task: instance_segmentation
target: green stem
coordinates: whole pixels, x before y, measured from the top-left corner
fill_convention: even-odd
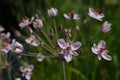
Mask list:
[[[63,76],[63,80],[66,80],[66,76],[65,65],[64,61],[62,61],[62,70]]]
[[[36,57],[36,55],[33,55],[21,53],[20,55],[27,56]]]
[[[45,37],[48,41],[52,48],[54,48],[54,47],[51,40],[50,39],[46,34],[43,29],[42,31],[41,29],[41,31]]]
[[[41,45],[41,46],[54,55],[56,54],[55,50],[54,50],[48,45],[47,44],[44,40],[42,40],[34,31],[34,33],[40,41],[41,41],[47,46]]]
[[[55,18],[54,20],[53,18],[54,28],[56,36],[56,41],[58,39],[58,35],[57,30]]]
[[[11,75],[11,71],[8,69],[7,73],[8,71],[8,79],[11,80],[12,80]]]

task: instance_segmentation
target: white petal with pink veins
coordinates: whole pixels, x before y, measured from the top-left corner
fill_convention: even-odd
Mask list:
[[[112,24],[108,23],[108,21],[105,21],[102,26],[102,31],[105,33],[111,30],[111,25]]]
[[[111,61],[112,59],[113,58],[104,51],[105,52],[101,53],[101,56],[106,60]]]
[[[34,69],[34,65],[30,65],[29,67],[31,71]]]
[[[98,44],[98,48],[105,48],[106,46],[106,42],[104,40],[100,40],[100,42]]]
[[[70,62],[72,59],[72,54],[74,54],[70,51],[67,51],[67,53],[65,53],[64,57],[67,62]]]
[[[93,47],[91,49],[94,54],[98,54],[99,52],[99,50],[96,44],[93,44]]]
[[[80,43],[82,42],[75,42],[72,46],[72,50],[76,50],[80,48],[82,44]]]
[[[66,41],[65,43],[64,39],[58,39],[57,42],[60,47],[60,48],[65,49],[66,47]]]

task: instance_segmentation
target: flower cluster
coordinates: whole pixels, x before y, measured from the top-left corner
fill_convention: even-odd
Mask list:
[[[6,55],[9,53],[16,53],[17,56],[18,54],[18,58],[21,59],[21,64],[22,62],[23,66],[20,66],[20,70],[22,73],[22,77],[27,78],[25,79],[30,80],[31,78],[32,71],[34,68],[34,66],[33,65],[29,65],[22,61],[22,57],[24,56],[28,56],[35,57],[37,61],[42,62],[46,57],[50,59],[52,55],[53,58],[57,58],[64,61],[68,62],[72,61],[73,57],[72,55],[77,56],[79,57],[80,53],[78,52],[82,47],[82,42],[78,41],[74,41],[73,36],[77,36],[72,34],[73,29],[70,27],[69,29],[61,27],[63,26],[61,25],[58,26],[55,21],[56,18],[58,14],[58,10],[55,8],[51,8],[49,9],[48,10],[48,15],[53,21],[53,27],[50,28],[50,34],[46,34],[49,32],[45,32],[44,27],[43,21],[39,17],[37,14],[31,17],[31,19],[25,16],[25,18],[24,16],[21,23],[20,21],[19,27],[22,29],[26,28],[28,32],[29,33],[27,38],[24,39],[25,45],[30,45],[30,46],[42,48],[52,54],[51,55],[51,56],[43,55],[45,53],[41,51],[41,52],[36,53],[32,52],[27,52],[25,47],[15,39],[11,39],[10,36],[11,36],[10,32],[5,33],[2,31],[6,30],[1,26],[0,27],[0,34],[3,42],[2,45],[2,52]],[[91,48],[92,52],[97,55],[97,56],[100,61],[102,57],[103,58],[106,60],[111,61],[112,59],[112,57],[106,53],[108,53],[108,50],[104,49],[106,48],[106,43],[104,40],[100,40],[100,41],[97,46],[95,42]],[[103,19],[105,16],[100,9],[93,10],[92,8],[89,8],[88,15],[93,18],[98,20],[99,21],[103,21]],[[81,17],[76,13],[73,11],[71,11],[68,16],[66,13],[63,14],[64,18],[65,18],[71,21],[75,20],[78,21],[79,21]],[[105,21],[101,26],[101,31],[105,33],[106,33],[111,30],[111,23],[108,23],[108,21]],[[79,26],[78,27],[77,25],[76,30],[79,30]],[[15,80],[21,80],[20,78],[16,78]],[[64,34],[61,34],[61,32],[63,29]],[[62,36],[62,37],[59,35],[60,33]],[[36,33],[39,32],[40,34]],[[21,37],[20,34],[19,37]],[[62,58],[61,56],[62,54]],[[40,36],[41,35],[43,36]]]

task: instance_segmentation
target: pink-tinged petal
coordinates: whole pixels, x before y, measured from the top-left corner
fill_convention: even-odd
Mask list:
[[[31,71],[34,69],[34,65],[30,65],[29,68]]]
[[[23,28],[28,26],[30,24],[29,19],[26,19],[26,21],[25,19],[23,23],[22,21],[19,25],[19,27]]]
[[[104,40],[100,40],[100,42],[98,44],[98,48],[105,48],[106,46],[106,42]]]
[[[39,42],[37,41],[35,36],[33,35],[32,34],[29,38],[25,39],[26,43],[27,43],[33,46],[39,46]]]
[[[60,47],[60,48],[65,49],[66,47],[66,41],[65,43],[64,39],[58,39],[57,42]]]
[[[23,50],[16,48],[16,50],[12,51],[16,53],[21,53]]]
[[[6,28],[2,28],[4,27],[0,25],[0,32],[4,31],[5,29]]]
[[[101,61],[101,55],[99,54],[97,56],[99,61],[100,59]]]
[[[98,49],[96,44],[93,44],[93,47],[91,49],[94,54],[98,54],[99,53],[99,49]]]
[[[72,45],[72,50],[76,50],[80,48],[82,44],[80,43],[82,42],[77,42]]]
[[[106,53],[109,51],[105,50],[105,52],[104,50],[102,54],[101,52],[101,56],[106,60],[111,61],[112,59],[112,57]]]
[[[32,77],[28,74],[26,74],[25,77],[27,80],[30,80],[31,78]]]
[[[45,56],[40,53],[37,55],[37,61],[42,62],[45,57]]]
[[[98,15],[97,14],[97,18],[103,20],[101,19],[105,17],[103,13],[102,13]]]
[[[10,39],[11,33],[9,32],[5,33],[1,33],[2,40],[3,39],[5,40]]]
[[[26,69],[22,66],[20,66],[20,71],[23,72],[24,72],[24,69]]]
[[[66,51],[65,55],[64,56],[65,60],[68,62],[70,62],[72,59],[72,54],[74,54],[70,51]]]
[[[70,16],[66,15],[68,14],[63,14],[63,15],[66,19],[70,20]]]
[[[75,13],[73,17],[73,20],[79,20],[80,19],[79,15]]]
[[[21,80],[21,78],[15,78],[15,80]]]

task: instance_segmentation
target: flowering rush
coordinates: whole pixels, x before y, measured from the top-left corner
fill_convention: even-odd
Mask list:
[[[97,55],[97,56],[100,61],[102,57],[104,59],[110,61],[112,60],[112,57],[106,53],[108,53],[108,50],[104,49],[106,48],[106,42],[103,40],[102,40],[97,44],[99,45],[93,44],[93,47],[91,49],[93,53]]]
[[[61,54],[63,54],[66,61],[69,62],[72,60],[72,55],[78,56],[78,53],[74,51],[80,48],[82,44],[80,43],[82,42],[78,42],[78,41],[74,43],[70,42],[72,41],[65,42],[64,39],[58,39],[57,42],[61,49],[62,49],[60,53]]]
[[[23,52],[24,48],[23,45],[18,42],[14,39],[12,41],[11,48],[12,52],[16,53],[20,53]]]
[[[69,20],[79,20],[80,18],[78,14],[76,12],[75,14],[73,10],[69,15],[65,14],[63,14],[64,17]]]
[[[55,8],[52,8],[48,9],[48,15],[52,18],[56,17],[57,15],[57,9]]]
[[[33,71],[34,67],[33,65],[31,65],[24,67],[25,66],[20,66],[20,71],[22,72],[22,76],[25,76],[26,79],[29,80],[31,79],[32,69]]]
[[[106,33],[110,31],[111,29],[111,23],[108,23],[108,21],[105,21],[102,26],[102,32]]]
[[[87,14],[91,17],[100,21],[102,21],[102,19],[104,16],[104,15],[100,9],[93,10],[93,8],[89,8],[89,13]]]
[[[27,43],[33,46],[39,46],[39,42],[36,40],[36,36],[35,35],[31,35],[29,38],[25,39],[26,43]]]
[[[28,26],[33,22],[34,18],[33,16],[31,19],[31,21],[28,17],[24,16],[26,17],[23,17],[22,21],[19,25],[19,27],[24,28]]]

